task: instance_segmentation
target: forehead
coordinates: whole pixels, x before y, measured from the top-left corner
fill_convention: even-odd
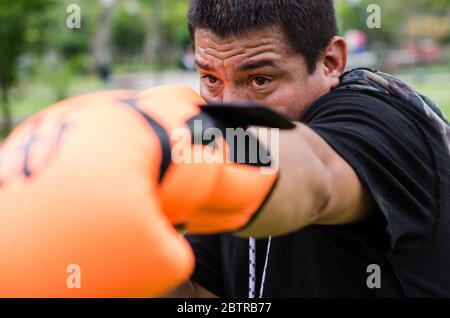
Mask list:
[[[294,53],[287,41],[280,27],[275,26],[253,29],[247,31],[239,35],[232,35],[225,37],[221,37],[209,29],[197,29],[195,32],[195,45],[197,58],[214,58],[222,60],[244,58],[244,59],[263,54],[267,57],[271,57],[275,59],[285,57]]]

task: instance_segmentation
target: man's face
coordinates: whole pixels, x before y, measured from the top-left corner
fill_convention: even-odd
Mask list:
[[[266,27],[268,28],[253,29],[239,36],[231,36],[223,38],[208,29],[196,29],[195,34],[195,51],[197,67],[201,78],[200,93],[207,102],[220,102],[253,101],[271,107],[294,120],[299,118],[306,108],[318,98],[328,92],[331,88],[319,70],[309,75],[304,57],[295,52],[288,43],[280,27]]]

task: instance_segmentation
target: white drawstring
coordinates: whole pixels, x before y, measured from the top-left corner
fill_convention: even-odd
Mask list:
[[[260,293],[259,298],[262,298],[263,293],[264,289],[266,274],[268,263],[269,254],[271,243],[271,235],[268,240],[266,254],[265,262],[263,272],[260,289]]]
[[[255,294],[256,274],[256,242],[255,238],[251,237],[249,239],[249,288],[248,293],[249,293],[248,297],[252,299],[255,298]]]
[[[255,298],[256,280],[256,242],[255,238],[251,237],[249,239],[249,291],[248,289],[249,294],[249,298]],[[268,239],[266,254],[265,260],[260,287],[259,298],[262,298],[264,289],[266,275],[268,263],[269,254],[271,245],[271,235]]]

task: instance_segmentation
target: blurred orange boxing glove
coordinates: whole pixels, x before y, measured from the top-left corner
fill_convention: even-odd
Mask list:
[[[163,136],[158,124],[135,108],[141,103],[131,91],[116,91],[83,95],[59,103],[34,116],[15,129],[0,149],[0,297],[144,297],[159,296],[169,291],[188,279],[194,267],[194,258],[190,247],[174,228],[161,209],[157,193],[161,167]],[[169,100],[162,104],[149,103],[156,107],[177,109],[195,108],[184,104],[172,105],[173,101]]]

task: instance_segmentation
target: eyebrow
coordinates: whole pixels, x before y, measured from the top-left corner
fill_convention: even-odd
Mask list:
[[[207,71],[212,71],[213,69],[212,67],[206,64],[204,64],[196,60],[195,63],[198,67]]]
[[[250,62],[242,65],[237,69],[240,71],[247,71],[257,69],[268,66],[272,67],[276,67],[275,63],[272,60],[266,59],[258,61],[252,62]]]
[[[271,60],[265,59],[266,60],[254,61],[256,62],[251,62],[241,65],[238,69],[238,71],[242,71],[240,72],[252,70],[268,66],[272,67],[276,67],[275,63]],[[211,71],[214,69],[210,65],[204,64],[196,60],[195,62],[198,67],[207,71]]]

